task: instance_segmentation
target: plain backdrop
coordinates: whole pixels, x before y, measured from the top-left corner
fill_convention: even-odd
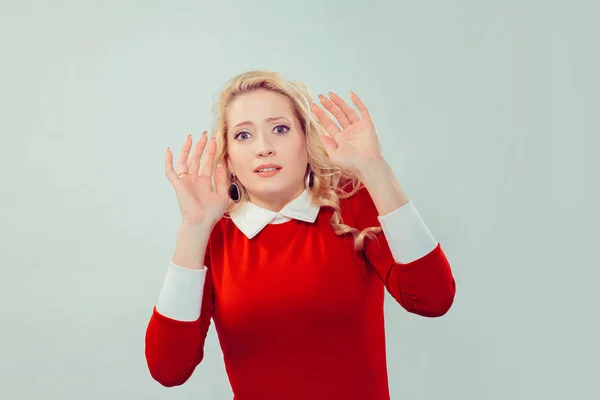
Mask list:
[[[144,358],[144,333],[173,252],[180,215],[174,192],[164,173],[164,150],[171,145],[176,157],[185,137],[212,127],[212,100],[229,78],[251,69],[275,70],[292,80],[305,81],[315,96],[333,90],[348,100],[351,89],[363,99],[373,115],[385,153],[402,184],[450,259],[458,286],[454,307],[442,318],[428,319],[409,314],[387,295],[385,311],[390,388],[393,399],[600,399],[597,383],[600,328],[597,293],[600,265],[598,261],[600,112],[598,1],[398,1],[95,1],[51,1],[2,1],[0,11],[0,117],[2,189],[0,200],[0,399],[232,399],[214,326],[209,331],[204,359],[186,385],[165,389],[150,377]]]

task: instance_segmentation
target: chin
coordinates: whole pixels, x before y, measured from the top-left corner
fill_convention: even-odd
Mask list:
[[[283,178],[285,179],[273,179],[254,181],[251,191],[257,196],[264,198],[272,197],[276,198],[282,196],[286,197],[295,195],[300,189],[300,184],[293,184],[291,180]],[[303,181],[302,183],[302,188],[304,188]]]
[[[254,184],[253,192],[257,194],[262,196],[267,195],[279,195],[290,191],[291,188],[289,186],[282,183],[268,182],[258,182],[255,186]]]

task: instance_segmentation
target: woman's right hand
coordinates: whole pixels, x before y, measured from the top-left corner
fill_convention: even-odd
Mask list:
[[[212,228],[220,219],[225,212],[229,204],[228,185],[225,169],[222,165],[217,166],[215,172],[215,191],[212,184],[213,167],[217,146],[215,138],[208,139],[207,132],[204,131],[190,156],[192,141],[191,135],[187,137],[178,156],[177,171],[173,168],[173,155],[168,147],[165,162],[166,175],[174,187],[182,216],[182,224],[187,226]],[[201,164],[200,160],[206,147],[206,151]]]

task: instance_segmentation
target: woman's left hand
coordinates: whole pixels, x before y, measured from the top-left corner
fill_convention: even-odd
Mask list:
[[[329,117],[326,112],[313,102],[312,109],[318,119],[330,135],[322,135],[320,138],[332,162],[343,169],[357,175],[371,162],[380,161],[382,157],[381,147],[375,127],[368,110],[357,95],[351,92],[350,98],[359,110],[360,115],[340,97],[329,91],[329,98],[319,94],[320,103],[337,119],[340,126]]]

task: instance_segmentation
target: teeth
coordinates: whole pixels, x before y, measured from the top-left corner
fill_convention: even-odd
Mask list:
[[[258,171],[259,173],[262,172],[275,170],[278,168],[270,167],[272,168],[267,168],[261,169]]]

